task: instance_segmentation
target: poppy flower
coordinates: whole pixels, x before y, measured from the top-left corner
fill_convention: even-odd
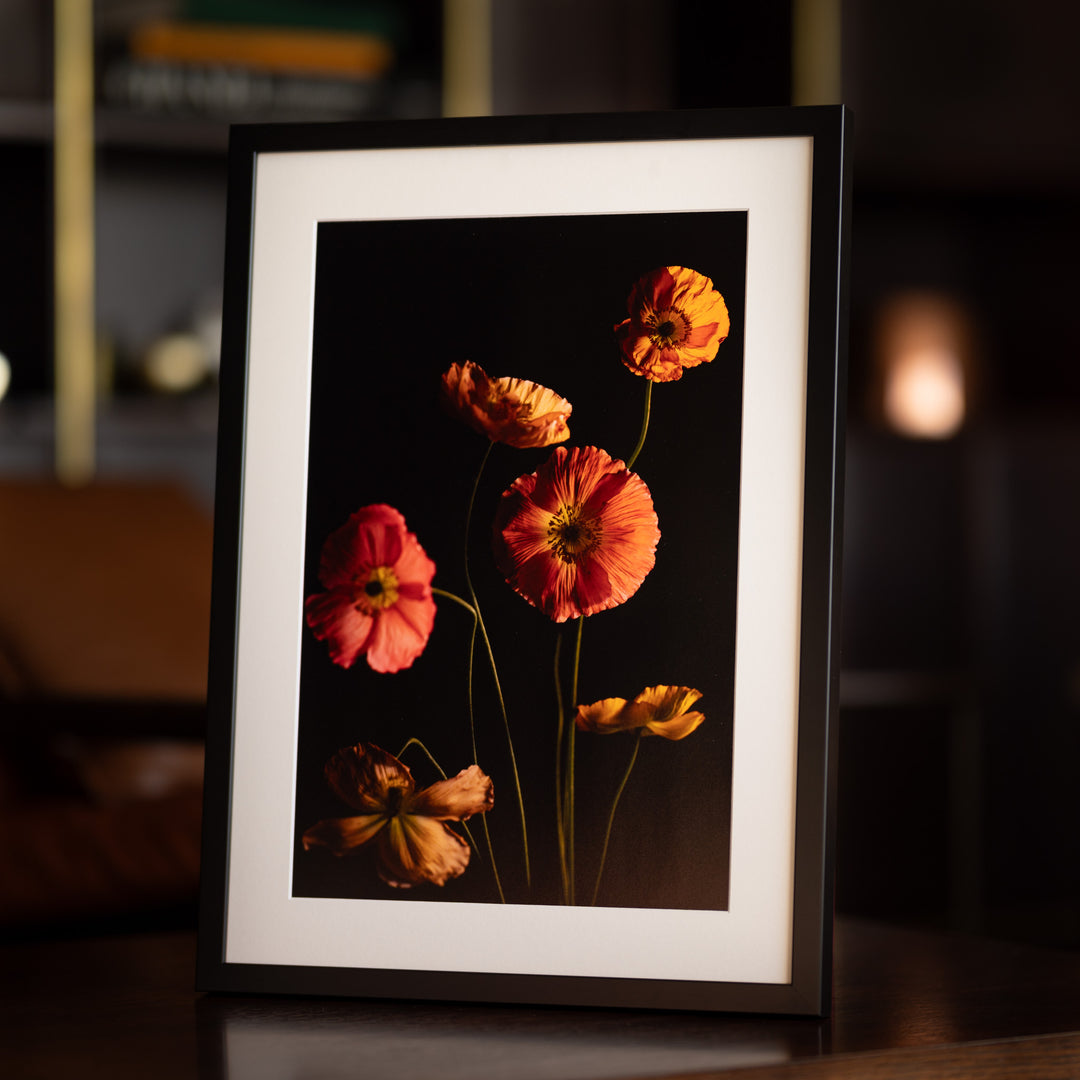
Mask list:
[[[642,735],[658,735],[671,740],[682,739],[694,731],[704,720],[703,713],[687,711],[702,697],[701,692],[687,687],[659,685],[644,689],[632,702],[622,698],[607,698],[589,705],[579,705],[575,718],[576,725],[580,730],[603,734],[642,728]]]
[[[426,882],[441,886],[465,871],[471,854],[467,842],[447,825],[448,821],[465,821],[474,814],[487,812],[493,805],[493,783],[476,764],[468,767],[452,778],[440,781],[418,792],[410,770],[394,756],[369,742],[338,750],[323,770],[329,786],[344,802],[359,812],[357,816],[319,821],[303,833],[303,849],[324,848],[339,856],[354,854],[372,841],[376,842],[379,875],[388,885],[405,888]]]
[[[655,551],[660,534],[650,491],[642,479],[600,448],[557,448],[537,472],[519,477],[502,496],[495,518],[494,539],[496,563],[508,582],[522,597],[557,622],[606,610],[625,602],[636,592],[655,563]]]
[[[730,330],[730,318],[723,298],[709,278],[689,268],[678,266],[659,267],[643,276],[632,288],[627,303],[629,318],[614,327],[624,363],[631,371],[654,382],[666,382],[680,379],[684,369],[712,360]]]
[[[412,533],[407,530],[404,517],[391,506],[376,504],[360,509],[326,539],[321,554],[318,578],[327,591],[308,596],[305,603],[305,620],[318,639],[327,641],[332,662],[348,669],[365,653],[370,667],[378,672],[395,672],[410,666],[423,651],[433,627],[435,607],[430,584],[436,568]]]
[[[524,379],[504,377],[492,378],[478,365],[467,360],[464,364],[454,363],[442,377],[442,397],[449,410],[475,430],[491,440],[519,448],[543,447],[566,441],[570,435],[567,422],[572,410],[570,403],[548,388]]]

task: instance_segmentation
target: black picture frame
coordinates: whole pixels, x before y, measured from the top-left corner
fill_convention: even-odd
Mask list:
[[[829,107],[235,127],[230,136],[225,280],[197,988],[201,990],[342,995],[823,1015],[829,1010],[849,224],[851,118],[843,106]],[[650,909],[569,907],[546,904],[401,903],[399,899],[298,898],[292,894],[300,668],[313,539],[306,536],[311,378],[319,223],[407,221],[422,234],[425,220],[690,213],[747,215],[745,311],[744,367],[738,549],[738,628],[731,831],[733,898],[729,908],[662,920],[685,959],[658,959],[673,943],[650,946]],[[364,962],[389,917],[396,939],[422,943]],[[616,958],[604,935],[612,918],[639,943]],[[779,791],[776,809],[751,801],[750,788]],[[781,707],[754,687],[787,686]],[[446,939],[480,933],[465,955]],[[745,614],[759,584],[765,589],[757,617]],[[491,375],[530,376],[507,363]],[[753,865],[741,853],[761,846]]]

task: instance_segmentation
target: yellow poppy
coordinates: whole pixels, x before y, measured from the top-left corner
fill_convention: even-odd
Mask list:
[[[606,734],[627,730],[642,729],[642,735],[658,735],[671,740],[679,740],[693,732],[704,720],[704,713],[689,710],[702,696],[701,692],[688,687],[660,685],[644,689],[632,702],[622,698],[603,699],[590,705],[579,705],[574,719],[578,729],[595,733]]]

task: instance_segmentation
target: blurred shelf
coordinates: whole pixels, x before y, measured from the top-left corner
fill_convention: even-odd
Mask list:
[[[227,148],[229,123],[225,120],[180,117],[112,108],[98,108],[95,112],[95,138],[99,147],[136,150],[173,151],[192,153],[224,153]],[[50,102],[12,102],[0,102],[0,141],[50,144],[53,137],[53,109]]]
[[[170,397],[145,395],[110,397],[99,402],[97,413],[97,473],[102,478],[168,477],[181,484],[206,510],[212,508],[216,449],[217,395],[213,388],[189,395]],[[7,400],[0,404],[0,478],[27,478],[47,476],[52,473],[54,419],[51,399],[36,398]]]

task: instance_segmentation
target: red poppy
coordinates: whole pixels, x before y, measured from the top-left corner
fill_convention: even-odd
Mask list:
[[[546,447],[569,439],[567,422],[572,410],[570,403],[548,388],[528,380],[507,377],[491,378],[479,365],[467,361],[462,364],[454,363],[442,377],[443,399],[449,409],[472,428],[492,440],[520,448]]]
[[[656,383],[681,379],[683,369],[711,361],[730,330],[730,318],[723,298],[708,277],[682,266],[659,267],[644,276],[632,287],[627,303],[629,317],[615,327],[624,363],[631,371]]]
[[[643,480],[600,448],[557,448],[537,472],[519,477],[503,495],[495,518],[494,535],[496,562],[510,585],[522,596],[556,622],[603,611],[623,603],[636,592],[654,564],[660,533],[651,495]]]
[[[333,792],[360,814],[340,819],[324,819],[303,832],[303,849],[324,848],[336,855],[352,855],[373,840],[377,841],[378,873],[387,884],[404,888],[427,882],[440,886],[463,873],[469,863],[470,849],[464,838],[449,828],[448,821],[465,821],[474,814],[487,812],[493,805],[493,783],[476,764],[417,793],[410,770],[395,757],[370,742],[339,750],[325,766],[325,776]]]
[[[603,699],[590,705],[579,705],[575,718],[576,726],[582,730],[602,734],[643,728],[642,735],[658,735],[671,740],[682,739],[694,731],[705,720],[702,712],[688,711],[702,696],[701,692],[688,687],[659,685],[644,689],[632,702],[622,698]]]
[[[332,661],[347,669],[363,654],[371,668],[380,672],[395,672],[409,667],[424,649],[433,627],[435,608],[430,585],[435,568],[397,510],[382,503],[361,508],[343,526],[331,533],[323,546],[318,578],[327,591],[309,596],[305,603],[305,619],[319,640],[327,640]]]

